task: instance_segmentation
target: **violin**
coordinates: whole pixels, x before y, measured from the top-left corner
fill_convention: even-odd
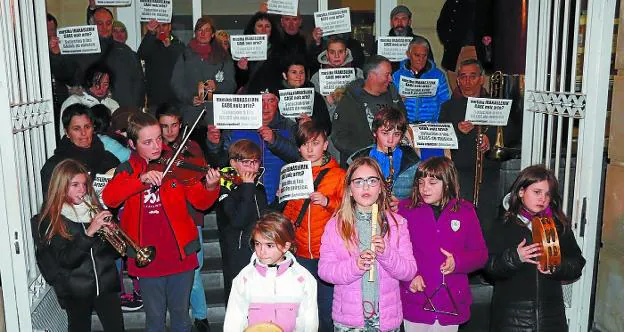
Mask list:
[[[189,155],[185,156],[181,153],[173,160],[174,153],[170,150],[163,150],[161,157],[148,163],[148,170],[155,170],[164,172],[168,164],[171,163],[171,166],[167,174],[171,174],[176,179],[186,185],[192,185],[202,180],[208,171],[211,168],[203,158],[199,156]],[[219,170],[222,179],[231,181],[237,185],[241,184],[242,180],[236,172],[227,172]]]

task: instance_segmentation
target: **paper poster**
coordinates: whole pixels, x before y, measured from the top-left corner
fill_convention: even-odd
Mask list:
[[[399,62],[407,58],[407,51],[410,43],[413,37],[379,37],[377,42],[378,48],[378,54],[383,56],[387,58],[392,62]]]
[[[326,69],[319,69],[319,77],[320,93],[325,96],[329,95],[334,92],[335,88],[343,88],[349,83],[355,80],[355,68],[330,68]]]
[[[140,22],[148,22],[152,20],[155,20],[162,23],[170,23],[172,15],[172,0],[139,0]]]
[[[315,26],[321,28],[323,32],[323,37],[336,34],[345,33],[351,32],[351,27],[350,10],[347,6],[347,8],[343,8],[330,10],[327,11],[315,12],[314,15]]]
[[[220,129],[259,129],[262,125],[262,95],[218,94],[213,95],[214,125]]]
[[[435,96],[437,92],[438,84],[438,79],[419,79],[411,78],[404,76],[400,76],[399,95],[407,97],[428,97]]]
[[[237,61],[242,58],[246,58],[250,61],[258,61],[267,59],[267,54],[268,36],[263,34],[259,35],[234,35],[230,36],[230,44],[233,60]]]
[[[282,116],[295,120],[303,113],[312,116],[314,104],[314,88],[298,88],[296,89],[287,89],[279,90],[279,109]]]
[[[95,6],[130,6],[132,1],[133,0],[96,0],[95,4],[97,5]]]
[[[507,126],[507,124],[512,104],[512,100],[508,99],[499,99],[477,98],[469,97],[468,100],[466,110],[465,120],[475,125]]]
[[[414,146],[418,148],[430,148],[453,149],[458,149],[458,140],[452,123],[423,123],[419,124],[410,124],[414,134]]]
[[[77,26],[61,28],[56,31],[59,39],[59,45],[61,54],[81,54],[100,53],[101,51],[97,29],[97,25],[88,25],[84,26]]]
[[[307,198],[314,190],[314,189],[311,161],[304,161],[303,162],[299,162],[287,164],[282,167],[280,173],[280,179],[279,190],[280,194],[279,199],[280,203],[284,201]]]
[[[113,168],[106,173],[104,174],[95,174],[95,176],[93,182],[93,187],[96,194],[100,202],[103,206],[105,206],[102,198],[102,192],[104,188],[107,184],[113,177],[114,176],[115,168]]]
[[[268,14],[274,14],[290,16],[297,16],[298,12],[298,4],[299,0],[267,0],[268,10]]]

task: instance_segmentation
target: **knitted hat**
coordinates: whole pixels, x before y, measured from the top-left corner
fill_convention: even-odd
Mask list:
[[[400,13],[403,13],[407,15],[410,20],[412,16],[412,14],[408,7],[407,7],[403,5],[398,5],[391,11],[390,18],[391,19],[395,16]]]
[[[115,20],[113,23],[113,28],[122,28],[126,33],[127,31],[126,26],[120,21]]]

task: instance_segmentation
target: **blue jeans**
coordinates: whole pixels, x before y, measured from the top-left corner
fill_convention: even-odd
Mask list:
[[[203,262],[204,255],[203,254],[203,246],[197,254],[197,257],[199,266],[194,272],[194,278],[191,292],[190,297],[190,302],[192,313],[192,318],[200,320],[207,319],[207,307],[205,293],[201,273]],[[201,246],[203,243],[202,226],[198,226],[199,240]]]
[[[319,319],[319,332],[329,332],[334,331],[332,316],[333,289],[333,285],[321,280],[318,275],[318,259],[309,259],[298,256],[296,258],[298,263],[308,270],[315,278],[317,282],[317,299]]]
[[[139,281],[142,292],[144,306],[146,331],[149,332],[165,332],[166,316],[167,309],[169,311],[171,326],[170,332],[187,332],[191,330],[191,322],[188,314],[190,294],[193,281],[194,271],[190,270],[188,271],[162,277],[146,278],[140,278]]]

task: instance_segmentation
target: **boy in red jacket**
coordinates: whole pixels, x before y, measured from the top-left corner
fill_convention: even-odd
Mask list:
[[[168,308],[170,314],[172,331],[188,331],[192,328],[189,316],[189,299],[195,269],[198,265],[196,253],[201,248],[196,227],[190,213],[190,206],[200,210],[208,209],[216,200],[219,192],[219,172],[211,168],[205,176],[205,181],[198,181],[192,184],[184,184],[171,175],[164,176],[162,171],[148,170],[148,163],[161,157],[164,146],[160,125],[153,116],[143,113],[131,115],[127,129],[129,144],[133,151],[129,160],[118,167],[115,175],[103,190],[102,197],[107,206],[114,207],[124,206],[120,226],[132,240],[141,247],[153,246],[156,250],[154,260],[147,266],[140,268],[135,264],[134,250],[129,249],[128,270],[129,274],[138,276],[143,295],[147,331],[163,331]]]

